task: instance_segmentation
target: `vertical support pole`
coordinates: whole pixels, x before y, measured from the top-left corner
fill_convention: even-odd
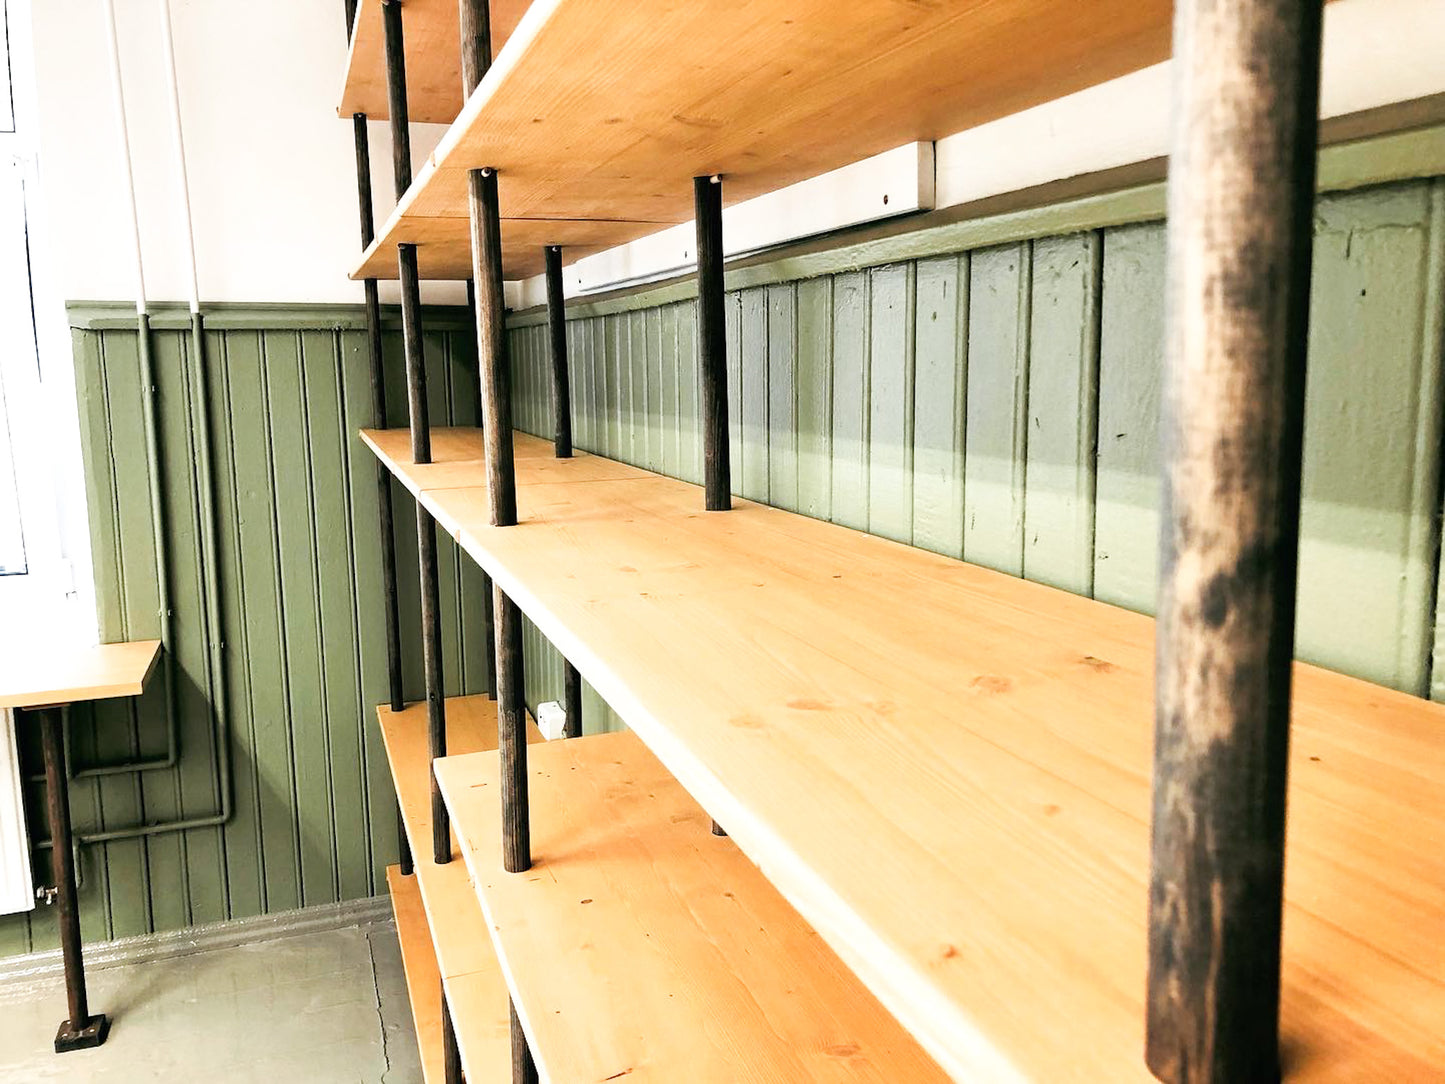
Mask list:
[[[475,89],[490,67],[492,55],[489,8],[488,0],[459,0],[459,20],[460,62],[464,102]]]
[[[55,1053],[100,1046],[105,1042],[109,1028],[109,1019],[103,1013],[91,1017],[88,1008],[75,880],[72,836],[65,765],[63,725],[60,707],[49,707],[38,712],[40,718],[51,848],[52,873],[57,895],[57,916],[63,960],[69,1015],[59,1026],[54,1042]]]
[[[514,1003],[509,1001],[512,1062],[512,1076],[513,1084],[538,1084],[538,1072]]]
[[[399,849],[399,868],[402,875],[411,876],[414,871],[414,861],[401,806],[398,800],[397,809],[397,826]]]
[[[483,568],[481,572],[481,591],[484,602],[484,646],[487,674],[487,697],[493,701],[497,700],[497,685],[494,618],[492,602],[492,579]],[[474,327],[477,314],[475,284],[469,277],[466,281],[467,307]],[[479,359],[476,384],[478,393],[476,416],[476,428],[483,429],[485,421],[483,404],[480,392],[481,382],[480,357]]]
[[[399,625],[392,487],[388,470],[377,462],[379,529],[381,537],[385,627],[389,700],[392,711],[400,712],[404,707]],[[387,423],[387,415],[377,282],[367,278],[364,282],[365,311],[373,425],[383,429]],[[363,114],[353,114],[353,123],[361,239],[363,248],[369,247],[374,239],[374,217],[370,173],[369,141],[366,118]]]
[[[515,604],[500,587],[493,586],[496,617],[499,685],[498,704],[499,749],[503,839],[503,865],[508,872],[524,872],[531,867],[524,691],[521,615]]]
[[[428,720],[429,760],[447,755],[441,659],[441,634],[435,522],[419,501],[416,510],[424,675]],[[425,362],[423,351],[416,245],[398,244],[398,257],[412,458],[416,464],[431,462]],[[409,119],[405,75],[405,54],[401,12],[398,0],[383,0],[390,126],[393,143],[393,165],[397,199],[401,199],[412,181],[409,135]],[[443,864],[451,860],[449,815],[433,770],[429,769],[434,863]]]
[[[570,386],[562,275],[561,246],[550,245],[545,247],[545,274],[553,375],[552,391],[555,455],[559,458],[572,457],[572,433],[570,407]]]
[[[400,0],[382,0],[381,7],[383,19],[390,128],[392,138],[394,185],[398,201],[410,186],[412,177],[409,124],[409,112],[406,86],[404,36]]]
[[[698,318],[701,398],[703,416],[705,507],[709,511],[731,509],[726,344],[724,308],[721,177],[694,177],[696,241],[698,261]]]
[[[463,1076],[460,1053],[450,1006],[443,980],[441,996],[443,1039],[443,1063],[445,1084],[462,1084]]]
[[[1176,13],[1174,60],[1181,96],[1172,151],[1169,203],[1169,320],[1163,434],[1165,491],[1157,654],[1146,1061],[1153,1074],[1172,1084],[1277,1082],[1278,1022],[1285,818],[1320,47],[1321,5],[1303,0],[1181,0]]]
[[[505,337],[499,204],[496,171],[489,169],[469,170],[469,206],[473,260],[473,276],[477,293],[476,318],[486,460],[488,474],[490,523],[494,526],[511,526],[517,523],[509,370]]]
[[[564,738],[573,738],[582,736],[583,730],[582,684],[580,674],[572,664],[564,660],[564,707],[565,711]]]

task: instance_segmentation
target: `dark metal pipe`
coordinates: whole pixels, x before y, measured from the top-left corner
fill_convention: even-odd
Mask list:
[[[418,501],[416,512],[425,689],[428,715],[429,755],[432,760],[446,755],[446,733],[442,666],[441,625],[435,520]],[[420,465],[431,462],[425,362],[422,349],[420,305],[414,245],[397,245],[402,282],[402,318],[413,460]],[[451,860],[449,815],[433,772],[429,771],[431,796],[434,861],[441,865]]]
[[[564,661],[564,707],[565,711],[564,738],[573,738],[582,736],[583,730],[582,685],[580,674],[572,664]]]
[[[517,522],[509,368],[504,326],[505,304],[503,293],[499,204],[496,172],[489,169],[469,170],[469,206],[473,260],[473,276],[477,292],[476,319],[488,480],[490,521],[492,526],[512,526]]]
[[[698,295],[697,312],[704,447],[705,508],[710,511],[731,509],[730,457],[728,418],[726,339],[724,316],[724,297],[721,177],[696,177],[694,181]]]
[[[421,308],[415,244],[399,244],[397,248],[400,277],[404,352],[407,381],[409,421],[412,457],[415,464],[431,463],[429,414],[426,371],[422,337]]]
[[[1293,0],[1181,1],[1176,14],[1174,56],[1182,89],[1172,150],[1169,201],[1169,319],[1163,429],[1165,495],[1158,616],[1146,1061],[1156,1076],[1173,1084],[1276,1082],[1280,1078],[1278,1026],[1286,796],[1320,50],[1321,5]]]
[[[405,876],[411,876],[414,871],[414,862],[403,814],[399,800],[396,811],[397,815],[397,826],[399,845],[399,870]]]
[[[484,600],[484,645],[487,673],[487,695],[490,700],[496,701],[495,634],[492,600],[492,581],[489,575],[479,567],[481,578],[481,589]],[[478,393],[475,423],[476,428],[483,429],[485,424],[485,410],[481,392],[481,369],[479,356],[477,376],[477,389]],[[466,282],[467,306],[473,326],[476,326],[477,313],[475,283],[470,277]]]
[[[53,1047],[57,1053],[102,1045],[110,1024],[104,1015],[92,1017],[88,1008],[75,880],[67,781],[64,772],[64,745],[61,716],[57,708],[39,711],[47,793],[47,809],[51,839],[54,845],[51,850],[52,874],[56,888],[57,916],[64,968],[69,1016],[61,1023]]]
[[[503,836],[503,865],[508,872],[523,872],[531,867],[522,631],[520,611],[500,587],[494,587],[494,603],[496,615],[499,689],[498,700],[498,737]]]
[[[445,985],[443,980],[441,994],[443,1039],[444,1073],[445,1084],[461,1084],[463,1076],[460,1054],[456,1033]]]
[[[553,374],[552,390],[555,454],[559,459],[572,456],[572,436],[568,355],[560,246],[548,245],[545,250],[546,287]]]
[[[392,143],[395,194],[399,201],[412,182],[409,123],[405,67],[405,52],[401,5],[398,0],[381,0],[385,42],[389,118]]]
[[[492,58],[489,7],[488,0],[459,0],[459,33],[461,54],[461,70],[464,100],[470,96],[485,75],[490,66]]]
[[[376,466],[379,528],[381,538],[385,628],[389,701],[393,712],[400,712],[405,707],[401,659],[392,484],[389,472],[379,461]],[[373,426],[383,429],[388,424],[377,282],[367,278],[364,282],[365,311]],[[353,114],[353,122],[361,240],[363,248],[370,247],[374,237],[374,218],[370,171],[369,137],[365,115]]]
[[[538,1072],[514,1002],[509,1002],[512,1063],[512,1084],[538,1084]]]

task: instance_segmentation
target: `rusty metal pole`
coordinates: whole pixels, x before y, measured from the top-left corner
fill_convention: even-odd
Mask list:
[[[427,704],[429,761],[447,755],[435,520],[418,500],[416,508],[425,699]],[[426,371],[422,340],[422,325],[416,245],[405,243],[397,245],[412,457],[416,464],[431,463]],[[393,151],[394,182],[398,201],[402,198],[412,182],[402,14],[398,0],[382,0],[385,37],[389,109]],[[438,784],[429,765],[433,862],[443,865],[451,860],[450,818]]]
[[[62,953],[69,1015],[58,1027],[53,1049],[58,1053],[101,1046],[105,1041],[111,1024],[105,1014],[89,1014],[76,891],[73,847],[64,751],[63,720],[58,705],[39,710],[46,788],[46,804],[51,842],[52,874],[56,892],[57,916]]]
[[[1319,69],[1321,5],[1311,0],[1181,0],[1176,13],[1174,60],[1180,96],[1170,170],[1167,374],[1163,414],[1165,494],[1157,646],[1156,730],[1150,896],[1146,1063],[1169,1084],[1271,1084],[1279,1079],[1278,1030],[1285,817]]]
[[[573,451],[570,405],[570,387],[562,273],[562,250],[560,246],[550,245],[545,248],[545,273],[553,382],[551,390],[554,418],[554,446],[556,458],[571,458]]]
[[[698,298],[697,311],[704,459],[705,508],[710,511],[731,509],[730,455],[728,417],[726,338],[724,315],[724,297],[721,178],[703,176],[694,179]]]

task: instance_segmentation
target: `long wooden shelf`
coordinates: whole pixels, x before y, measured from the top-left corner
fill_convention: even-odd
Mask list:
[[[424,1072],[428,1084],[443,1081],[440,988],[433,979],[444,982],[451,1002],[458,1043],[469,1079],[483,1081],[510,1078],[510,1023],[506,987],[459,848],[453,846],[453,861],[439,866],[432,861],[431,821],[426,706],[415,704],[396,714],[386,706],[378,707],[378,717],[414,862],[415,876],[390,878],[400,935],[405,910],[407,929],[402,944]],[[445,703],[449,751],[468,753],[497,748],[496,706],[483,695],[448,698]],[[420,943],[416,911],[407,893],[418,895],[430,944]],[[432,952],[430,971],[421,957],[423,946]],[[541,741],[541,734],[529,725],[528,740]]]
[[[1137,614],[857,532],[740,500],[729,514],[703,513],[699,488],[648,473],[585,483],[530,482],[519,468],[519,526],[488,528],[478,434],[452,430],[439,445],[453,458],[448,488],[426,488],[392,434],[368,434],[371,446],[626,721],[802,914],[950,1073],[965,1079],[1148,1080],[1142,1061],[1152,710],[1153,621]],[[1429,1079],[1445,1061],[1445,944],[1436,934],[1445,918],[1445,761],[1439,751],[1445,707],[1301,664],[1295,675],[1282,1021],[1290,1081]]]
[[[441,979],[429,923],[427,919],[417,877],[403,875],[399,866],[391,866],[385,871],[393,908],[409,1000],[421,1058],[423,1080],[428,1084],[444,1083],[445,1069],[443,1061]]]
[[[438,775],[516,1004],[544,1079],[567,1081],[737,1082],[769,1080],[942,1084],[947,1078],[730,841],[711,835],[709,818],[634,734],[619,733],[545,744],[529,751],[533,869],[519,876],[502,872],[497,756],[489,753],[438,761]]]
[[[459,7],[456,0],[408,0],[402,5],[407,83],[408,114],[411,121],[450,124],[457,116],[463,103],[459,37]],[[380,0],[359,0],[352,31],[338,115],[346,119],[359,112],[374,120],[390,119],[385,58],[385,38]],[[503,47],[525,11],[530,0],[490,0],[492,46],[495,53]]]
[[[725,173],[727,202],[750,198],[906,143],[942,137],[1158,62],[1168,56],[1172,7],[1168,0],[1036,0],[911,4],[890,0],[739,5],[731,0],[535,0],[383,230],[378,245],[354,277],[397,277],[395,259],[386,257],[398,240],[417,239],[428,219],[467,219],[467,169],[497,168],[502,213],[507,219],[551,220],[548,244],[616,245],[692,217],[692,177]],[[420,264],[440,270],[470,267],[459,254],[425,251],[455,246],[465,233],[449,226],[434,240],[418,240]],[[503,243],[504,274],[528,274],[535,253]]]

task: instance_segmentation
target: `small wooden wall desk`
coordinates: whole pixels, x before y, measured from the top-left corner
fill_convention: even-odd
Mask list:
[[[56,1053],[102,1045],[108,1035],[109,1019],[103,1014],[90,1015],[87,1004],[76,893],[68,796],[68,780],[61,709],[77,702],[141,695],[160,655],[161,641],[140,641],[74,649],[54,646],[24,650],[0,659],[0,707],[39,716],[47,790],[47,808],[69,1014],[60,1024],[55,1040]]]

